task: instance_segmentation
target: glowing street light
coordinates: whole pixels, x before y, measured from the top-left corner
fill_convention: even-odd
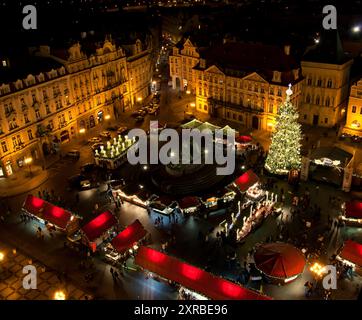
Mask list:
[[[83,134],[84,132],[85,134],[85,128],[81,128],[79,131],[79,133]]]
[[[28,157],[24,159],[24,162],[27,166],[28,164],[29,170],[29,174],[32,175],[31,166],[32,161],[33,161],[32,157]]]
[[[54,295],[53,299],[56,300],[66,300],[66,296],[64,292],[65,291],[59,290],[55,292]]]
[[[5,254],[2,252],[0,252],[0,262],[4,261],[5,257]]]
[[[358,26],[354,26],[352,29],[353,33],[359,33],[361,31],[361,27],[357,25]]]
[[[112,117],[108,114],[106,115],[105,116],[105,120],[108,120]]]
[[[319,277],[321,277],[324,273],[324,266],[323,266],[320,264],[316,262],[311,266],[310,271],[312,272]]]

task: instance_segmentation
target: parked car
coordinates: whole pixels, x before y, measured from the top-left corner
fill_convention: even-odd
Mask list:
[[[124,127],[120,127],[117,129],[117,133],[119,134],[122,134],[127,132],[128,128],[123,126]]]
[[[93,137],[89,139],[88,142],[91,143],[101,143],[102,141],[103,140],[99,137]]]
[[[143,122],[144,121],[144,117],[143,116],[139,116],[137,117],[136,118],[136,122]]]
[[[87,163],[83,165],[82,165],[80,169],[81,169],[81,173],[83,174],[93,172],[96,167],[97,166],[93,163]]]
[[[100,134],[101,137],[106,138],[111,138],[111,133],[108,131],[102,131]]]
[[[96,143],[92,145],[91,144],[91,149],[94,151],[100,148],[103,144],[104,143]]]
[[[74,149],[75,150],[71,150],[66,153],[66,157],[72,158],[78,160],[80,157],[80,153],[79,151]]]

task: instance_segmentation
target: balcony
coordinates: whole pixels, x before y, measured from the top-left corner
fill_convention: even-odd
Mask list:
[[[5,115],[8,119],[9,116],[17,114],[15,113],[17,112],[13,109],[9,109],[11,110],[7,110],[5,111]]]
[[[212,98],[208,98],[209,103],[215,107],[215,108],[222,107],[234,109],[240,111],[258,114],[262,114],[264,111],[264,109],[262,108],[254,108],[247,106],[245,106],[238,104],[223,101]]]

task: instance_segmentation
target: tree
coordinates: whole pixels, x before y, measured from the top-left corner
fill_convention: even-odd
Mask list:
[[[296,109],[289,99],[292,94],[291,85],[289,85],[289,89],[286,91],[287,95],[286,101],[281,105],[277,117],[275,131],[272,136],[270,148],[265,164],[265,168],[270,172],[276,174],[288,174],[290,170],[296,169],[300,169],[301,161],[300,151],[302,135],[301,130],[301,126],[298,122],[299,115]]]

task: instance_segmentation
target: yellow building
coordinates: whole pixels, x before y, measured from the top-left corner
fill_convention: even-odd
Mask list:
[[[174,88],[178,87],[178,83],[187,83],[187,88],[194,92],[197,111],[210,114],[227,120],[243,127],[272,131],[278,109],[285,99],[285,93],[290,82],[293,86],[292,102],[298,107],[302,80],[300,68],[291,56],[289,45],[282,48],[271,46],[256,44],[229,42],[204,50],[200,50],[192,45],[191,41],[187,39],[181,49],[174,48],[173,54],[170,58],[170,73]]]
[[[305,79],[303,87],[303,99],[300,108],[300,121],[303,123],[316,126],[331,127],[338,125],[344,119],[348,96],[349,86],[350,70],[353,60],[348,57],[344,54],[338,33],[336,30],[323,31],[318,44],[306,52],[301,63],[302,67],[302,72]]]
[[[360,136],[362,137],[362,79],[350,87],[351,89],[348,103],[346,124],[343,131],[349,134]]]
[[[199,50],[191,41],[188,37],[184,42],[180,42],[173,48],[172,53],[169,57],[170,75],[172,82],[172,88],[183,91],[189,91],[194,94],[195,92],[195,84],[196,82],[194,78],[193,71],[194,66],[196,66],[200,59]]]
[[[132,107],[136,97],[147,98],[152,77],[152,64],[149,56],[151,48],[144,47],[138,39],[133,48],[129,46],[116,46],[114,42],[106,39],[103,44],[87,55],[83,51],[79,43],[73,45],[67,50],[55,50],[51,51],[49,47],[43,46],[26,59],[20,59],[13,65],[10,59],[3,60],[1,73],[6,80],[0,86],[0,176],[9,176],[24,166],[26,158],[30,158],[42,165],[44,157],[58,149],[61,144],[83,134],[88,130],[105,121],[119,118],[125,110]]]

